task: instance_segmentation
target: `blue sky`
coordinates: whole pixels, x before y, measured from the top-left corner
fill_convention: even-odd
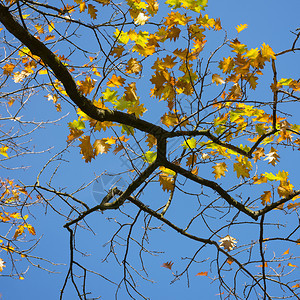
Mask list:
[[[170,284],[173,278],[170,270],[160,266],[167,261],[174,261],[173,272],[181,272],[185,265],[186,257],[190,257],[203,245],[189,240],[164,226],[165,234],[157,230],[150,231],[150,243],[146,246],[151,250],[157,250],[163,253],[144,256],[144,262],[148,266],[149,278],[157,283],[146,283],[141,279],[137,279],[141,289],[149,299],[218,299],[218,283],[212,280],[217,274],[211,270],[216,266],[210,260],[194,265],[189,274],[190,287],[187,287],[187,279],[184,275],[180,280]],[[239,34],[239,40],[253,48],[259,47],[264,43],[269,44],[276,53],[290,47],[294,37],[290,31],[299,27],[299,0],[292,0],[285,4],[279,1],[232,1],[210,0],[206,12],[213,18],[221,17],[222,28],[227,30],[228,38],[235,38],[237,34],[235,27],[240,24],[248,24],[248,28]],[[7,166],[29,165],[25,170],[13,171],[5,170],[1,171],[3,177],[19,178],[27,184],[31,184],[41,168],[50,157],[65,147],[68,133],[67,123],[76,119],[76,112],[65,103],[59,116],[53,105],[42,96],[34,95],[23,113],[25,119],[43,120],[41,119],[53,120],[69,113],[59,124],[49,126],[36,132],[33,136],[37,152],[55,146],[53,150],[43,154],[7,161]],[[88,256],[82,260],[82,254],[76,254],[79,260],[85,261],[85,265],[106,276],[112,276],[117,283],[122,277],[122,269],[111,256],[106,263],[101,261],[108,251],[108,247],[103,247],[118,226],[114,219],[116,215],[115,211],[91,214],[87,219],[88,225],[96,232],[95,236],[90,230],[79,230],[77,240],[78,249]],[[59,295],[67,270],[67,265],[54,265],[36,261],[36,263],[54,272],[52,273],[30,266],[24,280],[1,277],[0,292],[3,300],[16,299],[59,299]],[[110,173],[118,172],[124,162],[112,154],[99,156],[90,164],[86,164],[79,153],[79,147],[69,146],[69,152],[63,156],[64,160],[53,163],[47,170],[45,178],[49,176],[61,161],[59,174],[53,179],[57,187],[64,187],[69,192],[92,180],[96,176],[106,171]],[[68,264],[69,254],[69,234],[63,227],[65,220],[43,204],[30,210],[32,221],[41,240],[34,253],[58,264]],[[183,226],[188,218],[193,215],[193,208],[197,210],[197,204],[188,197],[183,195],[181,200],[168,213],[168,217]],[[299,78],[299,54],[287,54],[277,62],[279,78]],[[114,299],[116,289],[114,285],[95,276],[89,275],[88,289],[92,291],[91,297],[100,296],[104,299]],[[257,239],[258,223],[235,228],[230,233],[241,244],[250,239]],[[296,166],[297,160],[293,159],[298,154],[286,152],[281,158],[281,164],[285,170],[289,170],[291,182],[299,184],[299,175]],[[168,198],[158,187],[153,187],[143,200],[155,207]],[[265,93],[273,79],[270,75],[260,81],[260,87],[253,95],[260,100],[271,96]],[[94,198],[92,185],[79,194],[81,199],[91,206],[97,204],[99,200]],[[144,118],[152,121],[160,119],[156,113],[162,109],[163,102],[158,104],[158,108],[151,103],[151,112]],[[138,247],[131,240],[130,261],[139,267]],[[211,247],[205,247],[197,258],[198,262],[215,257]],[[207,36],[211,49],[222,41],[222,34],[216,33]],[[63,299],[75,299],[74,289],[69,282]],[[134,230],[135,238],[141,237],[143,233],[142,217]],[[266,222],[280,222],[280,213],[276,212],[266,217]],[[283,243],[273,245],[279,253],[283,253],[287,248]],[[119,299],[129,299],[123,286],[119,293]],[[26,270],[28,263],[24,260],[18,264],[22,270]],[[199,228],[203,237],[210,236],[206,228]],[[287,105],[285,110],[291,113],[295,111],[295,106]],[[207,277],[194,275],[204,271],[210,272]],[[296,215],[291,215],[289,219],[293,225],[297,220]],[[59,198],[52,201],[56,207],[60,207]],[[265,75],[271,74],[269,65],[265,70]],[[196,187],[187,184],[186,188],[192,191]],[[220,54],[221,58],[229,53],[228,49]],[[229,177],[223,181],[224,185],[231,183]],[[136,213],[136,208],[130,208],[127,212]],[[253,185],[249,190],[249,194],[255,191]],[[160,226],[160,222],[154,221],[152,225]],[[269,234],[276,235],[276,230],[272,229]],[[197,233],[197,227],[193,227],[192,232]],[[102,188],[94,185],[94,191]],[[285,223],[287,232],[291,228]],[[297,123],[297,115],[292,120]],[[223,222],[221,218],[213,222]],[[62,211],[67,208],[63,204]],[[127,220],[122,215],[121,220]],[[122,180],[129,181],[128,177]],[[246,221],[246,217],[240,219]]]

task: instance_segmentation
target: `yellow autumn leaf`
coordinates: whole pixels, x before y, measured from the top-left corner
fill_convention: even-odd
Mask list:
[[[261,195],[260,199],[262,200],[261,204],[262,202],[262,205],[268,205],[266,204],[271,203],[271,198],[272,196],[271,191],[263,191],[265,192]]]
[[[131,58],[127,63],[126,69],[126,73],[133,74],[131,73],[137,74],[142,71],[142,67],[141,63],[134,58]]]
[[[291,181],[281,181],[279,187],[277,189],[278,195],[283,198],[287,198],[293,191],[293,187],[295,187],[289,182]]]
[[[220,75],[216,74],[213,74],[212,77],[212,83],[216,83],[216,85],[222,84],[226,83],[225,82]]]
[[[135,19],[134,18],[134,23],[137,25],[144,25],[150,17],[146,15],[142,12],[139,12],[139,13]]]
[[[96,80],[89,78],[91,77],[86,77],[84,81],[77,81],[78,86],[79,84],[79,89],[83,94],[87,95],[91,93],[91,92],[94,88]]]
[[[275,166],[279,160],[279,155],[277,153],[278,151],[272,147],[271,148],[271,149],[269,153],[267,154],[265,159],[263,159],[268,161],[268,164],[273,164],[271,165]]]
[[[276,57],[274,52],[270,46],[265,44],[264,42],[261,48],[261,51],[262,57],[266,58],[269,62],[270,60],[270,58],[276,60]]]
[[[161,185],[163,190],[166,191],[172,191],[174,188],[174,181],[173,177],[165,176],[167,175],[159,175],[159,179],[160,185]]]
[[[293,267],[299,267],[297,265],[293,265],[292,263],[288,263],[288,266]]]
[[[3,70],[3,74],[6,75],[11,75],[15,67],[15,65],[11,63],[9,63],[5,64],[2,68]]]
[[[78,140],[82,143],[78,146],[81,148],[80,153],[84,156],[81,158],[85,159],[85,162],[91,162],[91,159],[96,157],[92,146],[90,142],[90,136],[83,136],[83,137]]]
[[[9,158],[8,153],[7,155],[7,150],[10,149],[6,146],[2,146],[1,148],[0,146],[0,154],[8,158]]]
[[[117,75],[113,74],[111,79],[108,81],[107,86],[110,87],[118,87],[123,86],[124,82],[125,84],[125,79],[120,76],[115,76]]]
[[[48,29],[49,33],[51,33],[55,27],[54,23],[52,22],[50,22],[49,26],[48,24]]]
[[[241,24],[235,27],[238,33],[242,31],[248,27],[248,25],[246,24]]]
[[[289,248],[281,255],[285,255],[289,254],[289,252],[290,248]]]
[[[234,171],[236,171],[238,179],[240,177],[244,178],[247,177],[247,178],[250,177],[249,170],[249,168],[248,170],[246,166],[244,166],[246,165],[240,162],[236,162],[238,163],[234,163]]]
[[[227,166],[225,162],[221,162],[223,163],[217,163],[215,164],[217,165],[213,166],[214,170],[213,172],[215,175],[215,179],[218,179],[222,177],[220,176],[224,176],[225,178],[225,172],[228,171]]]
[[[107,143],[106,144],[107,140],[106,138],[102,139],[99,139],[95,140],[94,145],[93,143],[93,147],[95,150],[95,155],[97,156],[99,154],[108,153],[108,152],[111,147],[111,145]]]
[[[4,267],[7,267],[5,265],[5,261],[4,263],[3,259],[0,258],[0,272],[2,272]]]

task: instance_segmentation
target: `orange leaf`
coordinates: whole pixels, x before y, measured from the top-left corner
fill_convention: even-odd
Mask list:
[[[263,195],[261,195],[260,199],[263,201],[261,202],[263,205],[267,205],[266,204],[271,202],[271,200],[270,200],[272,196],[271,191],[264,191]]]
[[[268,267],[267,262],[265,262],[264,265],[264,267]],[[263,265],[259,265],[256,267],[263,267]]]
[[[11,75],[11,74],[13,71],[15,67],[15,65],[11,63],[7,63],[4,67],[3,65],[3,74],[6,75]]]
[[[125,79],[120,76],[117,77],[114,73],[112,77],[107,84],[108,87],[118,87],[123,86],[124,82],[125,84]]]
[[[289,248],[281,255],[285,255],[289,254],[289,252],[290,248]]]
[[[288,263],[288,266],[293,267],[297,267],[297,265],[294,265],[290,263]]]
[[[172,266],[174,263],[171,261],[164,263],[163,264],[161,267],[164,267],[170,270],[171,270]]]
[[[172,191],[174,188],[174,179],[171,177],[170,177],[163,175],[159,175],[159,179],[160,185],[161,185],[163,190],[166,191]]]
[[[94,5],[90,4],[88,4],[88,12],[90,15],[92,19],[96,19],[97,17],[97,11],[98,11],[95,7]]]
[[[90,136],[84,136],[78,140],[82,141],[81,142],[81,144],[79,146],[81,149],[80,153],[83,155],[83,159],[85,159],[85,162],[91,162],[91,159],[95,157],[95,152],[94,154],[93,148],[90,142]]]
[[[197,276],[207,276],[208,275],[208,271],[204,271],[206,272],[200,272],[195,275]]]

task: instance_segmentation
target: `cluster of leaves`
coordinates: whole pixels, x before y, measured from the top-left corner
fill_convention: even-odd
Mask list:
[[[13,180],[5,179],[0,179],[0,206],[1,210],[0,215],[0,223],[2,223],[2,229],[7,231],[1,233],[0,246],[1,250],[7,251],[11,255],[15,253],[22,257],[26,257],[26,255],[18,249],[20,248],[13,245],[18,241],[26,239],[26,231],[35,237],[36,233],[34,227],[28,223],[28,215],[23,215],[22,212],[28,198],[31,199],[26,190],[13,182]],[[2,258],[0,258],[0,265],[1,263],[0,271],[2,271],[5,266]],[[19,276],[20,280],[24,277]],[[22,195],[24,199],[26,200],[22,199]]]
[[[37,4],[31,15],[20,14],[19,18],[27,31],[26,23],[38,19],[30,28],[30,41],[41,42],[53,50],[49,58],[45,53],[50,50],[40,49],[37,43],[25,43],[18,47],[14,55],[7,57],[2,67],[4,77],[11,80],[13,87],[21,85],[25,90],[31,82],[42,82],[46,99],[53,102],[58,113],[63,110],[62,103],[73,101],[77,106],[77,118],[68,124],[67,147],[74,143],[86,163],[90,163],[102,154],[125,156],[130,166],[125,170],[133,180],[126,191],[117,191],[118,199],[109,204],[105,196],[100,205],[91,209],[83,202],[59,191],[53,192],[60,197],[66,196],[80,204],[86,209],[83,213],[73,207],[71,214],[66,214],[68,222],[65,226],[73,236],[70,227],[94,211],[120,207],[127,198],[143,211],[160,220],[187,237],[217,247],[218,251],[226,255],[226,262],[230,265],[234,262],[247,274],[245,266],[228,253],[236,248],[237,240],[228,234],[222,238],[218,232],[231,227],[236,217],[221,229],[212,230],[206,220],[205,211],[215,208],[214,203],[223,199],[228,202],[219,206],[230,214],[232,206],[256,220],[275,208],[291,212],[297,211],[300,204],[295,202],[300,193],[290,181],[288,172],[279,167],[282,146],[300,150],[300,125],[294,124],[289,115],[278,112],[278,104],[285,101],[278,96],[282,94],[299,101],[300,81],[292,78],[277,79],[276,62],[278,56],[268,44],[264,43],[258,48],[250,49],[237,38],[226,40],[206,58],[204,50],[210,51],[208,37],[216,32],[222,31],[221,20],[202,14],[208,0],[168,0],[164,3],[173,9],[160,20],[159,2],[155,0],[127,0],[117,5],[109,0],[98,0],[92,1],[74,0],[72,4],[66,4],[61,8]],[[0,221],[11,227],[4,236],[7,242],[0,240],[1,249],[14,253],[20,253],[10,243],[25,238],[26,232],[35,235],[34,227],[27,222],[27,215],[22,215],[22,210],[30,196],[24,189],[7,179],[1,179],[1,206]],[[192,180],[219,197],[188,222],[186,230],[180,229],[163,217],[176,193],[181,193],[183,184],[177,182],[180,177]],[[94,34],[102,56],[78,44],[60,32],[75,25],[91,30]],[[136,195],[142,195],[147,186],[156,182],[169,198],[167,204],[157,209],[147,207],[131,195],[137,191]],[[273,82],[268,91],[271,101],[251,101],[249,94],[255,91],[267,64],[273,70]],[[211,238],[205,239],[188,235],[187,230],[200,215],[212,234]],[[236,201],[231,194],[239,189],[242,200],[245,195],[243,187],[249,185],[259,186],[253,193],[251,201]],[[121,15],[123,22],[113,16],[108,22],[100,23],[100,10],[114,11],[116,15]],[[56,46],[67,41],[73,50],[66,58]],[[8,159],[12,150],[6,142],[1,142],[0,154]],[[216,54],[222,47],[233,53],[225,58]],[[205,196],[204,191],[196,194],[184,191],[185,195],[195,195],[198,199]],[[246,23],[236,27],[237,35],[248,27]],[[267,265],[260,249],[264,277]],[[174,262],[168,261],[161,266],[171,270]],[[19,1],[5,0],[11,7],[19,5]],[[206,88],[213,93],[207,99],[203,95]],[[56,11],[58,15],[44,13],[45,8]],[[94,23],[81,21],[81,16],[89,17]],[[232,187],[224,189],[219,182],[227,186],[229,177]],[[10,97],[8,103],[9,107],[13,106],[15,99]],[[6,266],[0,257],[0,271]],[[63,71],[71,78],[59,77]],[[107,28],[107,36],[101,31],[103,27]],[[259,243],[267,242],[261,235]],[[196,276],[208,276],[206,271]],[[19,210],[10,212],[12,207]],[[218,207],[213,213],[219,214]]]

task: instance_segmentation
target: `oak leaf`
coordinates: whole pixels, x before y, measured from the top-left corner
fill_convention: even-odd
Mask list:
[[[11,63],[7,63],[7,64],[3,66],[3,74],[6,75],[11,75],[15,67],[15,65]]]
[[[172,267],[174,263],[172,261],[168,261],[170,262],[163,263],[161,267],[164,267],[170,270],[171,270]]]
[[[182,145],[184,149],[192,149],[196,148],[197,144],[197,140],[194,138],[190,138],[192,139],[188,139],[184,141]]]
[[[85,159],[85,162],[91,162],[91,159],[96,157],[92,146],[90,142],[90,136],[83,136],[83,137],[78,140],[82,142],[81,143],[79,146],[81,148],[80,153],[84,156],[81,158]]]
[[[125,79],[120,76],[115,76],[117,75],[113,74],[111,79],[108,81],[107,86],[110,87],[115,87],[119,88],[121,85],[122,87],[125,82]]]
[[[142,71],[142,67],[141,63],[134,58],[131,58],[127,63],[126,69],[126,73],[133,74],[131,73],[137,74]]]
[[[166,191],[173,191],[174,187],[174,179],[171,177],[164,175],[159,175],[159,179],[160,185],[161,185],[163,190]]]
[[[278,151],[272,147],[271,148],[271,149],[269,153],[267,154],[265,159],[263,159],[268,161],[268,164],[273,164],[271,165],[275,166],[279,160],[279,155],[277,153]]]
[[[222,84],[226,83],[225,82],[220,75],[216,74],[213,74],[212,77],[212,83],[216,83],[216,85]]]
[[[97,11],[98,11],[95,7],[94,5],[90,4],[88,4],[88,12],[90,15],[92,19],[96,19],[97,17]]]
[[[89,78],[91,77],[85,77],[87,78],[83,81],[77,81],[78,86],[79,84],[79,89],[83,94],[87,95],[91,93],[91,92],[94,88],[96,80]]]
[[[220,176],[224,176],[225,178],[225,172],[228,171],[227,168],[227,166],[225,162],[221,162],[223,163],[217,163],[215,164],[217,165],[213,166],[214,170],[213,172],[215,175],[215,179],[218,179],[222,177]]]
[[[236,29],[238,33],[247,28],[249,26],[246,24],[241,24],[237,26]]]
[[[78,130],[78,129],[71,128],[70,131],[70,133],[67,138],[67,142],[70,142],[75,139],[79,137],[83,134],[83,131],[82,130]]]
[[[254,156],[254,162],[258,162],[256,161],[260,160],[260,158],[265,156],[264,149],[265,148],[260,147],[258,148],[253,152]]]
[[[107,139],[105,138],[101,139],[96,139],[93,145],[93,147],[95,150],[95,155],[97,156],[99,154],[108,153],[109,149],[111,148],[111,144],[107,143]]]
[[[219,239],[220,245],[220,247],[224,247],[224,249],[230,251],[235,247],[237,246],[235,244],[237,243],[235,238],[234,238],[229,235],[228,235],[225,237],[220,240]]]
[[[260,198],[262,201],[262,205],[268,205],[266,204],[271,203],[271,198],[272,196],[271,191],[264,191],[263,196],[262,194]]]
[[[0,154],[8,158],[9,157],[7,153],[7,152],[9,148],[7,146],[3,146],[1,147],[0,148]]]
[[[135,19],[134,17],[134,23],[137,25],[144,25],[150,17],[146,15],[142,12],[139,12],[139,13]]]
[[[279,187],[277,189],[278,195],[283,198],[287,198],[293,191],[293,187],[295,187],[289,182],[291,181],[281,181]]]

